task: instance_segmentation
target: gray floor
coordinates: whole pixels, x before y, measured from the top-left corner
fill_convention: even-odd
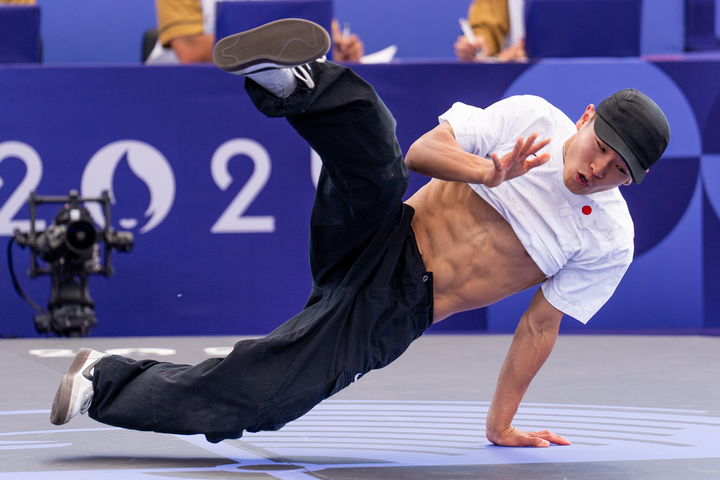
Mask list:
[[[484,437],[485,414],[510,337],[503,335],[452,336],[428,335],[418,340],[402,358],[388,368],[370,374],[281,431],[246,435],[243,439],[212,445],[199,436],[185,437],[114,429],[80,416],[61,428],[49,424],[49,407],[58,384],[76,349],[85,346],[137,358],[150,357],[181,363],[196,363],[208,357],[221,355],[238,337],[38,339],[0,340],[2,392],[0,396],[0,479],[146,479],[150,478],[215,479],[524,479],[720,479],[720,337],[666,336],[561,336],[551,357],[530,388],[514,425],[535,431],[547,428],[569,438],[574,445],[543,449],[501,448],[489,444]]]

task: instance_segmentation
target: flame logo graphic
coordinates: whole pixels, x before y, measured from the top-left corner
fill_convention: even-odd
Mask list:
[[[121,140],[107,145],[101,149],[91,158],[86,167],[81,182],[81,191],[83,196],[88,197],[100,196],[103,190],[108,190],[112,203],[116,203],[113,191],[113,180],[116,169],[121,160],[125,156],[132,172],[147,185],[151,196],[150,204],[144,214],[149,220],[140,230],[141,234],[150,231],[161,223],[169,212],[173,204],[175,196],[175,178],[171,166],[163,155],[154,147],[146,143],[134,140]],[[86,204],[94,220],[100,227],[104,227],[104,217],[100,205],[90,202]],[[130,222],[126,219],[128,226]]]

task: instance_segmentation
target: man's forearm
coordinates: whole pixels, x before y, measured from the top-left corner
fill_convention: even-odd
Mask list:
[[[557,335],[562,314],[556,311],[543,312],[549,305],[539,289],[528,311],[523,315],[514,335],[510,349],[503,364],[487,418],[486,433],[489,440],[500,445],[512,429],[512,422],[521,401],[531,382],[552,351]]]
[[[537,134],[533,133],[526,138],[520,137],[516,140],[513,150],[500,157],[493,152],[490,160],[464,151],[456,140],[451,126],[445,122],[424,135],[411,146],[406,155],[405,162],[411,171],[442,180],[475,184],[482,184],[492,188],[507,180],[517,177],[549,161],[550,154],[546,152],[538,156],[537,153],[550,142],[549,137],[536,143]]]
[[[410,170],[423,175],[441,180],[470,183],[483,183],[486,177],[494,170],[493,162],[466,152],[462,149],[455,139],[452,129],[448,123],[443,123],[420,138],[411,146],[406,155],[405,160],[407,165]]]

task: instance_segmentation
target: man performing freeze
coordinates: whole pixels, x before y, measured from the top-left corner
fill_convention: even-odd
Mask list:
[[[669,126],[659,107],[639,91],[626,89],[587,109],[575,124],[548,102],[533,96],[511,97],[482,110],[457,103],[441,117],[441,124],[414,143],[404,161],[395,136],[395,121],[372,87],[347,68],[323,60],[332,43],[323,28],[306,21],[289,18],[223,39],[214,47],[214,63],[224,71],[247,76],[245,87],[256,107],[267,116],[285,118],[324,160],[310,221],[310,264],[314,285],[304,310],[264,338],[240,341],[225,359],[211,358],[195,366],[134,360],[81,348],[63,379],[53,403],[51,422],[60,425],[86,410],[95,420],[119,427],[177,434],[204,434],[211,443],[240,437],[244,431],[277,430],[373,369],[386,367],[432,324],[460,311],[486,306],[532,286],[540,285],[518,326],[502,369],[487,417],[486,434],[489,441],[501,446],[543,446],[570,443],[552,432],[526,432],[512,427],[512,420],[528,386],[552,350],[564,313],[586,323],[612,294],[633,257],[633,225],[618,186],[641,182],[648,168],[660,158],[669,141]],[[434,178],[406,202],[401,202],[408,183],[408,168]]]

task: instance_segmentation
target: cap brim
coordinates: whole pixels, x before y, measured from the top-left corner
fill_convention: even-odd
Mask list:
[[[646,171],[642,166],[637,158],[626,144],[615,131],[600,115],[596,115],[595,120],[594,129],[597,136],[606,144],[612,148],[615,152],[619,154],[629,168],[631,176],[635,184],[640,184],[645,175]]]

